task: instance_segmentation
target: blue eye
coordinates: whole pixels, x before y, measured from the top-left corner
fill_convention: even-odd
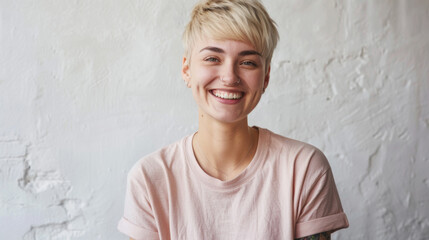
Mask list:
[[[207,57],[209,58],[205,58],[204,61],[213,62],[219,62],[219,59],[218,59],[214,57]]]

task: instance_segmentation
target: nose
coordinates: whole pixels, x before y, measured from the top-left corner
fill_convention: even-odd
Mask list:
[[[222,71],[220,75],[220,81],[226,86],[233,86],[238,85],[241,81],[236,72],[236,71],[235,67],[233,63],[229,63],[231,64],[224,64]]]

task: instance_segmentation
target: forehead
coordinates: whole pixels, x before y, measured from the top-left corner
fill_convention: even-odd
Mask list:
[[[238,40],[224,39],[205,38],[201,38],[195,42],[195,44],[191,53],[196,54],[208,51],[216,52],[221,53],[230,53],[246,51],[250,51],[256,53],[261,56],[260,52],[258,52],[254,46],[248,42]]]

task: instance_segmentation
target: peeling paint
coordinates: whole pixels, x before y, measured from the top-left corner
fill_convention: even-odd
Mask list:
[[[52,171],[33,171],[29,166],[25,171],[24,177],[19,180],[19,186],[24,190],[32,193],[33,194],[38,194],[47,190],[56,188],[60,186],[67,187],[68,183],[64,180],[59,172],[54,170]]]
[[[79,199],[62,199],[59,205],[60,206],[65,210],[65,214],[66,213],[68,218],[73,218],[83,214],[83,208],[87,206],[87,203]]]
[[[24,235],[23,239],[26,240],[69,240],[74,238],[79,237],[84,235],[87,227],[86,222],[82,217],[78,217],[71,220],[58,223],[50,223],[37,226],[32,226],[30,230]]]

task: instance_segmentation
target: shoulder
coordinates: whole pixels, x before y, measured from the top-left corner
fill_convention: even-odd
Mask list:
[[[266,137],[262,140],[267,142],[268,151],[275,154],[279,155],[282,160],[286,158],[288,162],[294,166],[295,170],[299,170],[300,169],[304,171],[309,170],[314,173],[314,170],[318,170],[322,172],[326,171],[330,169],[329,163],[327,159],[321,150],[311,144],[300,141],[283,136],[266,129],[261,129],[261,131]]]
[[[155,179],[159,178],[167,173],[172,171],[176,168],[184,164],[184,159],[187,153],[186,142],[191,136],[187,136],[178,141],[177,141],[162,148],[143,157],[136,162],[131,169],[128,174],[128,179],[138,179],[142,180]]]

